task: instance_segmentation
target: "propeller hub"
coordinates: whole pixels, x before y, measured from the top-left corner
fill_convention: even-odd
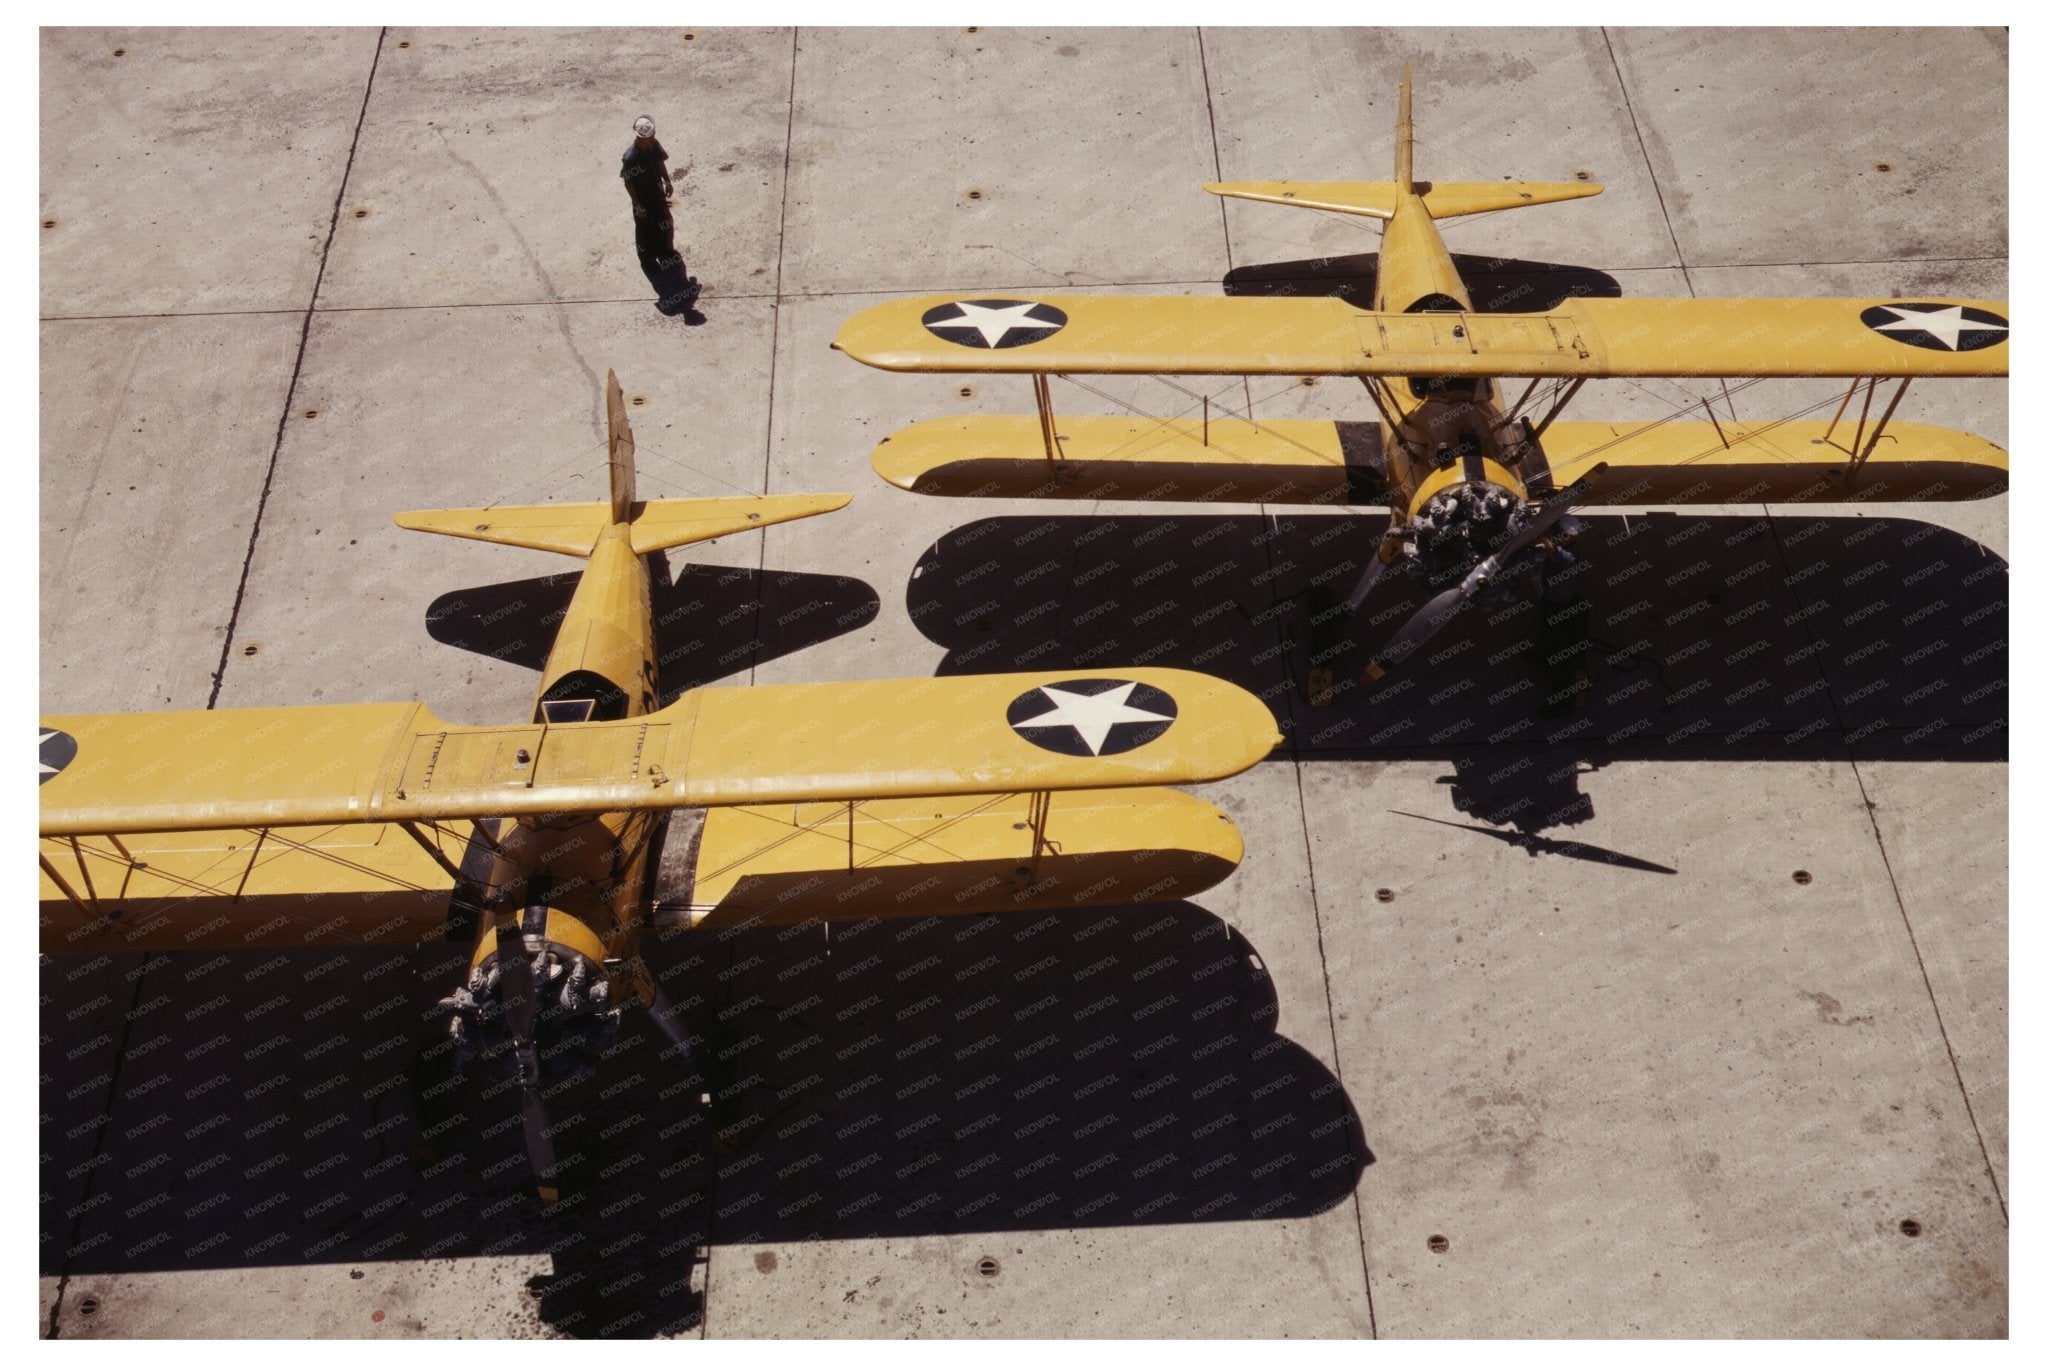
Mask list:
[[[1453,484],[1432,495],[1410,519],[1414,534],[1407,543],[1409,556],[1424,573],[1432,576],[1466,569],[1496,552],[1516,530],[1528,505],[1506,488],[1488,481],[1470,481]]]
[[[585,1074],[616,1035],[620,1013],[610,976],[600,961],[550,935],[511,935],[476,961],[466,983],[440,1004],[450,1014],[449,1027],[460,1064],[478,1058],[496,1075],[522,1079],[523,1005],[517,976],[519,965],[504,962],[507,951],[521,954],[530,977],[532,1065],[538,1066],[537,1080],[551,1081]]]

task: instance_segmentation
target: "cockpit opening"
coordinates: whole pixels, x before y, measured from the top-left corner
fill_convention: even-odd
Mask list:
[[[624,719],[627,714],[628,699],[626,692],[600,674],[587,670],[575,670],[556,680],[539,699],[534,720],[544,724],[561,724],[586,721],[606,721]]]

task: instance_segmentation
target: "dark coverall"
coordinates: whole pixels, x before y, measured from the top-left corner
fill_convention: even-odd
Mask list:
[[[652,280],[661,269],[673,263],[681,274],[688,276],[673,241],[674,223],[667,202],[668,180],[665,151],[657,139],[649,139],[646,147],[636,138],[623,155],[620,175],[633,201],[637,252],[643,272]]]

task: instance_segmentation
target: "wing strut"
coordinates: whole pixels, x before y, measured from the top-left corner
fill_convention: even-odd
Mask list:
[[[39,852],[39,860],[42,870],[73,904],[89,916],[97,917],[98,912],[82,898],[79,894],[59,873],[46,855]],[[83,872],[83,861],[81,857],[80,866]]]
[[[1911,376],[1903,376],[1874,428],[1870,429],[1867,441],[1864,436],[1879,377],[1871,376],[1865,391],[1864,403],[1859,415],[1856,434],[1849,447],[1845,448],[1852,458],[1844,485],[1853,481],[1871,456],[1911,382]],[[1853,381],[1823,439],[1832,443],[1832,435],[1862,381]]]
[[[1538,423],[1530,434],[1530,441],[1540,440],[1541,436],[1564,410],[1586,382],[1586,377],[1581,376],[1573,380],[1560,394],[1540,423]]]
[[[1047,375],[1039,373],[1032,376],[1033,387],[1050,477],[1057,480],[1063,458],[1055,428]]]
[[[434,842],[429,840],[418,828],[417,824],[410,820],[401,820],[396,823],[452,878],[459,883],[464,880],[461,871]]]

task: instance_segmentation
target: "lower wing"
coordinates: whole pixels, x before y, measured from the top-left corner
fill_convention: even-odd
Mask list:
[[[470,937],[474,904],[460,889],[481,884],[484,848],[470,821],[448,826],[372,823],[315,827],[43,837],[39,845],[41,873],[40,946],[43,952],[196,950],[354,945],[405,945]]]
[[[1058,419],[1055,455],[1048,457],[1038,417],[968,417],[919,422],[888,437],[872,454],[877,473],[896,486],[928,495],[1380,506],[1385,499],[1385,465],[1378,423],[1289,420],[1272,421],[1067,417]],[[1665,421],[1638,423],[1558,422],[1546,429],[1541,444],[1555,483],[1562,486],[1602,461],[1609,465],[1589,502],[1631,504],[1964,500],[2002,492],[2007,480],[2007,452],[1981,437],[1934,425],[1892,422],[1852,480],[1850,429],[1821,422],[1735,423]]]
[[[1243,856],[1242,838],[1228,816],[1207,802],[1171,789],[1118,790],[726,807],[671,816],[654,908],[656,923],[697,927],[934,915],[1178,900],[1200,893],[1228,876]]]

